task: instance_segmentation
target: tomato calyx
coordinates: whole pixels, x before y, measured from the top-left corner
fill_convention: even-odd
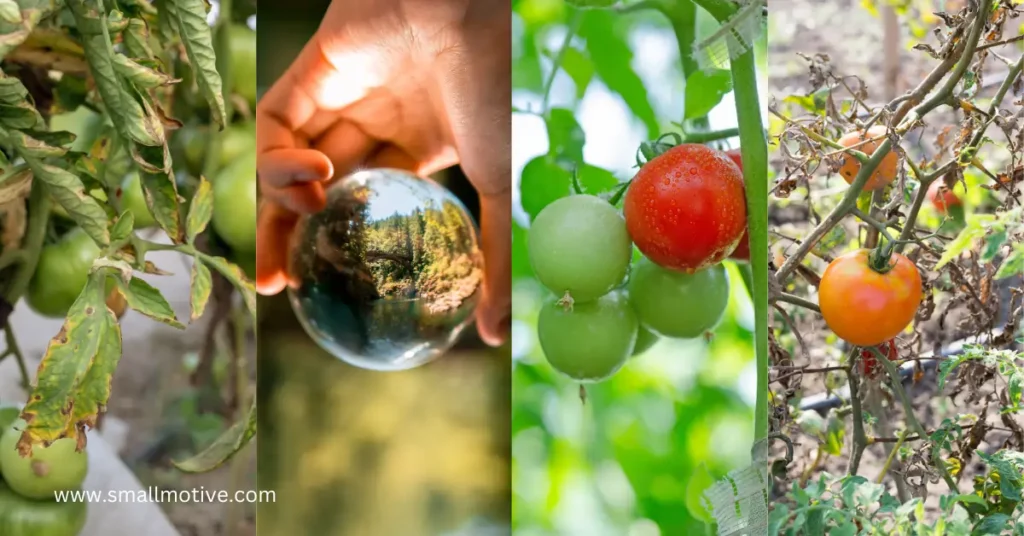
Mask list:
[[[869,257],[869,265],[871,269],[880,274],[885,274],[891,271],[897,265],[892,257],[894,250],[895,242],[883,242],[876,248],[872,252]]]
[[[573,310],[574,300],[570,293],[567,289],[563,296],[555,303],[559,306],[562,307],[565,311],[570,312]]]
[[[655,140],[643,142],[638,149],[636,156],[637,167],[642,168],[646,163],[676,146],[680,145],[684,143],[683,137],[679,133],[671,132],[663,134]],[[669,137],[673,143],[669,143],[662,141]]]

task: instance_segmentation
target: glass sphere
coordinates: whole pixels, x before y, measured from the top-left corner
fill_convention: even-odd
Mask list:
[[[289,291],[291,304],[304,329],[323,348],[341,360],[361,368],[392,371],[413,368],[433,360],[450,348],[473,319],[482,277],[482,260],[476,226],[464,206],[451,192],[432,181],[401,171],[384,168],[356,172],[326,188],[327,206],[322,212],[301,217],[292,237],[288,261],[293,284]]]

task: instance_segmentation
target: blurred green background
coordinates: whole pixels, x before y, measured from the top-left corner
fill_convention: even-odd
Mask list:
[[[364,371],[345,364],[322,351],[300,328],[284,295],[259,301],[259,487],[276,491],[276,503],[259,505],[258,522],[261,535],[360,536],[483,536],[508,534],[510,515],[510,389],[509,348],[489,349],[478,340],[474,328],[467,331],[460,344],[440,360],[418,369],[395,373]],[[260,4],[258,50],[260,90],[264,91],[280,76],[316,29],[329,2],[319,0],[296,0]],[[458,168],[436,178],[455,192],[476,217],[478,204],[473,191]]]
[[[583,161],[625,182],[635,174],[635,152],[640,143],[664,132],[677,131],[686,91],[677,41],[666,18],[657,12],[616,13],[608,10],[575,10],[560,0],[518,0],[513,2],[513,161],[515,188],[512,455],[513,529],[516,536],[617,536],[700,535],[713,533],[700,504],[701,491],[730,470],[749,466],[753,434],[753,411],[756,386],[753,338],[753,307],[736,266],[729,265],[731,299],[726,315],[710,340],[663,340],[631,361],[608,381],[587,385],[587,403],[581,403],[578,384],[558,374],[546,363],[536,337],[536,320],[542,303],[552,297],[533,277],[526,252],[529,218],[519,205],[524,197],[536,196],[518,187],[528,161],[549,151],[548,136],[559,128],[545,123],[544,111],[554,107],[570,110],[585,137]],[[708,114],[711,130],[737,126],[730,93]],[[698,23],[700,36],[710,35],[719,25],[701,10]],[[763,41],[756,47],[762,76],[766,62]],[[561,57],[562,69],[549,79],[554,59]],[[569,27],[578,28],[566,41]],[[570,50],[558,54],[565,42]]]

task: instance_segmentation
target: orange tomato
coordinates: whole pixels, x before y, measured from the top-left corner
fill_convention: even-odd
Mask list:
[[[947,214],[951,208],[962,205],[962,201],[958,195],[941,181],[935,181],[929,188],[927,195],[928,199],[939,214]]]
[[[890,261],[891,269],[884,273],[877,272],[870,264],[870,250],[862,249],[849,252],[833,260],[822,275],[819,291],[819,305],[826,324],[837,336],[857,346],[873,346],[881,344],[898,335],[912,322],[922,298],[922,281],[916,266],[903,255],[894,252]]]
[[[890,150],[880,163],[866,183],[863,191],[871,191],[883,188],[894,181],[896,177],[898,160],[895,152]],[[866,136],[863,132],[849,132],[839,139],[838,143],[844,147],[851,147],[869,139],[885,136],[887,132],[886,127],[878,125],[869,129]],[[848,184],[852,184],[861,168],[860,162],[851,155],[844,153],[840,173]],[[859,145],[856,149],[870,157],[884,140],[878,140]]]

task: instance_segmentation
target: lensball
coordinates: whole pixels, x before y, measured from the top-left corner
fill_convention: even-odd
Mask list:
[[[450,348],[473,319],[482,277],[482,261],[476,225],[464,206],[451,192],[434,182],[402,171],[387,169],[358,171],[330,185],[326,190],[327,202],[324,211],[301,217],[292,236],[288,269],[292,282],[289,292],[291,304],[304,329],[320,346],[339,359],[361,368],[385,371],[407,370],[434,360]]]

